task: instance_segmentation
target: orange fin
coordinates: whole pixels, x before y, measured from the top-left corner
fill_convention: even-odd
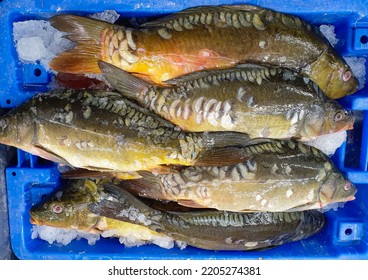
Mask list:
[[[177,199],[178,204],[184,206],[192,208],[209,208],[207,207],[202,205],[192,200],[182,199],[178,200]]]
[[[58,15],[53,17],[49,20],[52,26],[60,31],[68,33],[67,38],[76,43],[76,45],[73,49],[60,54],[49,63],[51,69],[59,72],[72,73],[76,74],[79,73],[101,73],[97,63],[101,57],[102,49],[101,51],[102,43],[101,39],[104,30],[112,26],[112,24],[103,21],[72,15]]]

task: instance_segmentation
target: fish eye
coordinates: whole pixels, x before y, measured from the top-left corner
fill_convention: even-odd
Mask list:
[[[349,191],[351,189],[351,185],[348,181],[344,186],[345,187],[343,187],[345,191]]]
[[[59,214],[63,211],[63,207],[59,204],[54,204],[52,207],[52,211],[57,214]]]
[[[334,121],[338,122],[339,121],[340,121],[344,118],[345,114],[345,112],[339,111],[335,114],[334,119]]]
[[[352,72],[350,70],[346,70],[343,74],[342,76],[342,80],[345,82],[349,80],[352,76]]]

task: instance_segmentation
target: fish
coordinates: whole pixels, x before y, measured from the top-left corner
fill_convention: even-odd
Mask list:
[[[69,14],[57,15],[49,19],[50,24],[58,30],[67,33],[66,38],[76,43],[75,47],[58,55],[50,63],[50,68],[58,72],[77,73],[99,73],[98,60],[105,61],[157,84],[190,73],[206,69],[216,69],[231,68],[238,64],[249,63],[269,65],[291,69],[315,82],[329,98],[336,99],[355,92],[358,88],[358,81],[351,69],[342,57],[331,45],[321,32],[299,17],[252,5],[224,5],[222,6],[202,6],[189,8],[145,23],[133,28]]]
[[[245,133],[225,132],[212,132],[194,133],[182,131],[167,121],[125,99],[119,93],[101,90],[93,91],[66,89],[68,90],[57,90],[38,94],[20,106],[12,110],[0,118],[0,143],[18,148],[51,161],[71,167],[103,172],[115,173],[126,179],[137,177],[136,170],[147,170],[159,172],[172,172],[170,165],[201,165],[226,164],[232,162],[237,162],[247,157],[242,151],[241,147],[247,144],[249,138]]]
[[[304,239],[320,231],[326,225],[326,219],[323,213],[316,210],[311,210],[295,212],[252,212],[248,213],[208,210],[189,212],[177,212],[156,210],[149,207],[127,191],[120,187],[113,184],[104,184],[104,190],[109,196],[101,201],[90,204],[89,209],[94,213],[120,220],[143,225],[159,233],[163,233],[177,241],[181,241],[188,245],[206,250],[237,251],[264,250],[287,243]]]
[[[93,213],[87,208],[90,204],[97,201],[105,196],[101,187],[101,180],[87,180],[71,180],[62,182],[62,187],[58,188],[54,191],[44,200],[34,205],[29,209],[30,219],[30,224],[38,226],[47,226],[70,230],[75,230],[103,235],[108,234],[115,237],[130,237],[139,240],[149,242],[156,238],[165,237],[164,235],[151,230],[144,226],[105,217]]]
[[[261,142],[244,148],[252,157],[244,162],[232,165],[220,166],[185,167],[179,173],[165,174],[160,174],[149,172],[140,172],[142,178],[134,180],[121,181],[118,185],[136,195],[164,201],[175,201],[184,206],[198,208],[211,208],[224,211],[245,212],[271,211],[275,212],[298,211],[327,208],[331,205],[341,202],[354,201],[357,190],[353,183],[347,179],[344,175],[323,152],[313,147],[291,140],[275,140],[267,139]]]
[[[250,138],[265,137],[263,138],[286,139],[294,138],[303,141],[312,140],[319,136],[345,130],[353,129],[355,118],[351,111],[346,110],[335,100],[328,98],[314,82],[286,69],[248,64],[229,69],[207,70],[189,74],[165,82],[166,86],[159,86],[145,81],[107,62],[99,61],[99,65],[104,76],[112,88],[122,93],[126,97],[166,119],[186,131],[235,131],[248,134]],[[162,109],[165,104],[170,110]]]

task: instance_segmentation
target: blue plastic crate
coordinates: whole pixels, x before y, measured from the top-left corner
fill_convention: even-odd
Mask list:
[[[32,205],[59,186],[59,174],[55,165],[18,150],[18,165],[7,167],[6,174],[12,249],[19,259],[260,259],[368,259],[368,212],[366,206],[368,202],[368,138],[368,96],[366,87],[353,95],[339,100],[347,109],[353,110],[357,117],[354,131],[349,131],[347,141],[337,151],[333,158],[337,166],[356,184],[358,189],[357,198],[336,211],[331,210],[326,213],[328,221],[327,227],[319,233],[303,241],[286,244],[276,248],[259,252],[220,252],[203,250],[189,247],[183,250],[176,248],[168,250],[152,245],[129,248],[122,246],[117,239],[102,239],[93,246],[88,245],[86,240],[74,241],[66,246],[55,244],[51,245],[41,239],[31,239],[31,226],[28,211]],[[5,0],[0,3],[0,19],[1,33],[0,47],[2,54],[0,58],[0,107],[11,108],[19,105],[38,92],[47,90],[47,85],[51,78],[51,74],[46,72],[40,65],[23,64],[18,59],[12,36],[13,22],[34,19],[46,19],[58,13],[71,13],[83,15],[110,9],[116,11],[123,17],[156,16],[175,12],[190,7],[202,5],[237,4],[242,1],[214,1],[194,0],[189,2],[165,0],[128,1],[104,0],[87,1],[69,0],[59,1],[31,0],[9,1]],[[366,57],[368,52],[368,5],[363,1],[330,0],[318,1],[318,5],[313,1],[289,0],[274,1],[270,0],[244,1],[244,2],[300,16],[314,25],[331,24],[335,26],[337,36],[340,40],[336,48],[343,56]]]

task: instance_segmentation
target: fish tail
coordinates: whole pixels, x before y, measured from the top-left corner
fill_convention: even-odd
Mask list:
[[[127,180],[123,181],[121,185],[124,189],[129,191],[129,192],[140,196],[163,200],[167,199],[166,198],[163,194],[161,190],[161,182],[159,177],[154,175],[153,173],[143,171],[139,173],[142,177],[141,179],[133,180]]]
[[[134,76],[127,72],[109,63],[103,61],[99,61],[98,64],[101,71],[106,79],[112,87],[118,91],[123,95],[128,98],[133,99],[137,101],[140,101],[147,91],[151,85],[147,82],[139,78]]]
[[[244,133],[234,132],[203,132],[203,146],[204,150],[199,155],[195,163],[196,166],[201,166],[212,165],[210,166],[236,164],[245,160],[249,159],[251,156],[245,151],[244,147],[248,146],[251,140],[248,135]]]
[[[162,212],[153,209],[125,190],[121,187],[108,183],[104,185],[104,198],[97,202],[92,203],[88,206],[89,210],[95,214],[109,218],[140,225],[146,226],[155,231],[160,231],[161,227],[161,220]]]
[[[59,30],[59,31],[69,33],[66,37],[77,44],[72,50],[63,52],[53,59],[49,64],[52,69],[59,72],[72,73],[76,74],[79,73],[101,73],[97,63],[102,57],[103,35],[107,29],[112,27],[112,24],[103,21],[72,15],[58,15],[53,17],[49,20],[52,26]]]

